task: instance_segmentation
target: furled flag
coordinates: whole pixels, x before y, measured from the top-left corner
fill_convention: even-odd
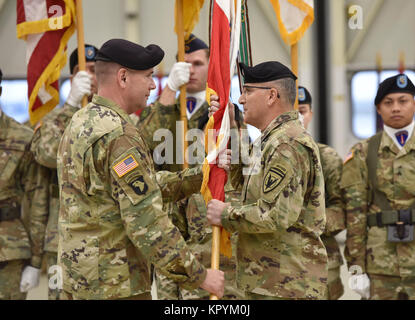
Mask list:
[[[187,40],[192,32],[199,19],[199,15],[200,11],[203,6],[204,0],[183,0],[183,24],[185,40]],[[177,4],[176,2],[175,11],[175,30],[177,34]]]
[[[314,20],[314,0],[270,0],[276,13],[279,25],[279,30],[284,41],[289,45],[293,45],[299,41],[303,36],[306,30],[310,27]]]
[[[230,122],[228,110],[228,106],[231,84],[231,80],[234,73],[238,54],[240,37],[241,18],[241,0],[213,0],[211,40],[210,47],[210,60],[208,72],[208,82],[207,97],[209,101],[211,91],[214,92],[219,96],[220,102],[220,109],[210,118],[205,130],[205,145],[207,156],[203,165],[203,180],[201,192],[207,204],[211,199],[225,200],[224,186],[227,180],[227,175],[225,171],[217,166],[217,159],[219,154],[227,148],[230,134]],[[222,228],[220,249],[221,253],[229,257],[231,256],[230,235]],[[212,128],[216,134],[214,142],[208,141]]]
[[[75,4],[73,0],[17,0],[17,38],[26,40],[27,44],[27,49],[26,53],[29,109],[30,123],[35,124],[59,103],[59,86],[58,82],[61,70],[65,65],[67,60],[66,47],[68,41],[74,32],[75,28]]]

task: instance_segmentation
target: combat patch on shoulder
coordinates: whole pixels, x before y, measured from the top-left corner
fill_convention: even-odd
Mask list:
[[[148,190],[148,186],[145,181],[143,176],[141,174],[140,176],[132,180],[129,184],[136,194],[141,195],[145,195]]]
[[[354,150],[353,150],[349,152],[346,157],[343,163],[344,164],[345,164],[351,160],[353,159],[354,155]]]
[[[112,168],[118,176],[120,178],[124,176],[124,175],[138,167],[138,164],[133,155],[130,155],[125,158],[113,166]]]
[[[287,172],[287,170],[283,167],[279,165],[276,166],[271,168],[266,175],[263,184],[263,192],[264,194],[268,193],[272,191],[278,186],[279,186],[286,176]]]

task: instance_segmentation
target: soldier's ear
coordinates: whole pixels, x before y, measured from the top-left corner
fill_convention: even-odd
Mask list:
[[[126,87],[127,77],[127,69],[123,68],[120,68],[118,71],[117,76],[117,81],[121,88],[125,88]]]

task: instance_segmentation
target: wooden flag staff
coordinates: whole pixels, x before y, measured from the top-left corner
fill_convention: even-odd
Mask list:
[[[86,71],[85,45],[84,36],[83,10],[82,4],[82,0],[76,0],[76,5],[77,27],[77,31],[78,53],[78,63],[79,71]],[[88,104],[87,96],[84,96],[82,100],[82,107],[84,107]]]

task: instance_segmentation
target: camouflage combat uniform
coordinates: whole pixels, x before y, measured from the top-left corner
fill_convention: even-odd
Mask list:
[[[281,115],[271,122],[261,135],[261,155],[257,155],[247,171],[248,175],[244,177],[240,166],[232,166],[231,175],[232,183],[236,188],[243,182],[242,196],[243,206],[229,206],[222,214],[222,224],[229,232],[238,231],[239,235],[237,247],[237,278],[238,288],[244,290],[248,299],[326,299],[328,268],[327,253],[320,236],[324,232],[326,223],[324,191],[324,180],[319,157],[318,147],[302,126],[298,118],[298,112],[292,111]]]
[[[186,240],[189,247],[201,263],[206,267],[210,267],[211,263],[211,253],[212,227],[207,223],[206,214],[206,207],[202,194],[198,193],[182,201],[178,205],[172,204],[168,205],[169,214],[173,222],[181,231]],[[143,137],[153,151],[160,142],[153,139],[153,135],[156,130],[160,128],[164,128],[169,130],[173,133],[174,141],[174,147],[177,147],[176,140],[176,121],[180,121],[180,107],[178,103],[170,106],[165,106],[156,101],[155,106],[145,109],[141,115],[141,121],[138,126],[140,132],[144,132]],[[165,300],[185,300],[208,299],[210,294],[205,291],[200,289],[190,291],[179,287],[178,285],[158,272],[156,272],[156,282],[158,299]],[[231,237],[233,257],[229,258],[221,255],[220,262],[220,270],[225,271],[225,291],[222,299],[244,299],[243,292],[237,289],[235,281],[236,261],[236,244],[237,234],[233,234]],[[207,115],[209,105],[205,102],[192,116],[188,121],[188,130],[199,128],[200,124]],[[225,188],[227,202],[238,202],[240,197],[240,192],[236,191],[229,182]],[[159,169],[175,172],[182,169],[182,165],[175,162],[174,160],[173,164],[163,164],[158,166]],[[196,161],[203,164],[204,154]],[[192,143],[200,143],[195,139],[189,143],[189,147]],[[247,127],[240,122],[242,129]],[[241,113],[238,119],[242,119]],[[189,165],[190,168],[196,165]]]
[[[79,108],[66,104],[61,108],[55,109],[46,115],[36,128],[31,146],[31,150],[35,156],[35,160],[41,165],[48,168],[50,178],[49,189],[49,211],[45,237],[44,240],[44,249],[46,258],[47,272],[50,281],[54,273],[49,273],[49,268],[57,264],[58,232],[59,200],[59,190],[57,174],[57,152],[60,141],[66,127],[74,114]],[[48,288],[48,300],[55,300],[59,299],[61,289],[56,289]]]
[[[33,267],[40,268],[43,251],[43,237],[46,223],[47,209],[47,178],[41,167],[37,165],[29,148],[30,141],[32,137],[32,130],[25,126],[18,123],[0,111],[0,299],[26,299],[26,293],[21,293],[19,288],[23,268],[29,264]],[[21,210],[22,206],[27,212]]]
[[[112,101],[95,95],[91,104],[75,113],[63,136],[58,152],[58,171],[60,198],[58,263],[63,269],[63,289],[77,299],[117,299],[141,296],[148,298],[151,289],[150,263],[185,288],[191,289],[199,287],[205,278],[207,272],[188,249],[179,231],[172,223],[163,209],[162,197],[167,196],[166,201],[177,201],[199,188],[202,180],[200,168],[190,169],[180,173],[154,172],[154,167],[147,146],[128,115]]]
[[[375,226],[369,227],[368,222],[369,216],[382,210],[372,202],[372,192],[368,176],[367,159],[369,138],[353,146],[344,164],[341,185],[344,192],[347,218],[347,237],[345,255],[349,267],[356,266],[354,270],[367,273],[371,281],[370,295],[372,299],[396,299],[401,295],[408,295],[410,299],[415,299],[415,243],[393,243],[387,241],[387,227],[379,227]],[[383,131],[377,155],[378,160],[376,173],[378,189],[384,193],[393,210],[407,209],[413,207],[415,199],[415,135],[409,137],[403,149],[399,149],[387,134]],[[414,218],[414,209],[412,214]]]
[[[345,229],[345,214],[341,195],[340,184],[342,169],[342,160],[334,149],[324,144],[318,143],[319,150],[324,179],[325,189],[326,219],[326,228],[324,233],[321,238],[326,248],[328,256],[328,291],[330,300],[337,300],[343,295],[344,289],[340,275],[340,267],[343,263],[343,259],[340,250],[339,246],[335,238],[336,234]]]

